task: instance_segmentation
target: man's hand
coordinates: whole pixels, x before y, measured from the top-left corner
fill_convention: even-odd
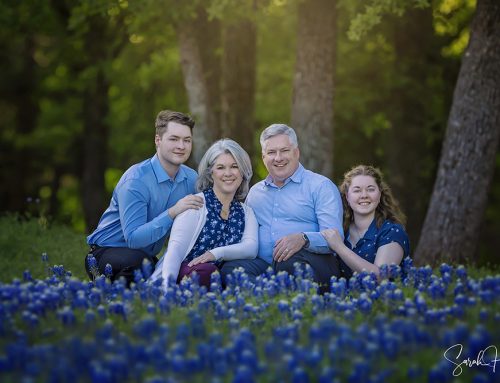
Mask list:
[[[213,261],[215,261],[215,257],[211,252],[207,251],[205,253],[189,262],[188,265],[190,267],[194,266],[198,264],[205,263]]]
[[[273,257],[276,262],[280,262],[288,260],[289,258],[302,249],[305,244],[305,241],[301,233],[296,233],[283,237],[276,241],[273,252]]]
[[[189,209],[200,209],[203,205],[203,198],[199,196],[193,195],[188,195],[178,201],[175,205],[168,209],[168,215],[174,220],[176,216]]]

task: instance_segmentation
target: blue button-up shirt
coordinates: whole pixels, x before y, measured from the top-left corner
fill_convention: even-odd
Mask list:
[[[343,217],[343,211],[340,193],[334,183],[326,177],[308,170],[307,171],[300,163],[298,168],[291,177],[287,179],[282,187],[275,186],[270,176],[254,185],[249,192],[246,202],[254,211],[259,225],[259,249],[258,256],[267,262],[272,263],[273,248],[277,240],[288,235],[303,232],[308,236],[310,243],[308,250],[319,253],[327,253],[331,252],[320,231],[329,228],[337,228],[343,237],[342,221]]]
[[[149,255],[155,255],[160,251],[171,228],[173,221],[168,214],[167,210],[185,196],[194,193],[197,174],[194,170],[186,166],[181,165],[174,179],[171,179],[162,166],[156,154],[155,156],[131,167],[123,174],[113,192],[110,204],[100,220],[97,229],[87,237],[88,244],[93,244],[104,247],[126,247],[143,250]]]
[[[358,240],[355,247],[353,248],[350,242],[349,233],[347,233],[344,242],[347,247],[364,259],[371,263],[375,263],[376,253],[380,247],[393,242],[398,243],[402,248],[404,252],[403,259],[410,254],[409,238],[405,230],[401,225],[388,220],[384,221],[380,228],[377,227],[375,218],[371,223],[368,229],[362,238]],[[340,267],[343,274],[346,278],[350,278],[354,272],[341,260],[341,264]]]

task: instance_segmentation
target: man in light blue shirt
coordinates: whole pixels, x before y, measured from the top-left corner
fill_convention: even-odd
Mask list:
[[[294,263],[309,264],[314,272],[314,278],[320,285],[328,286],[331,275],[339,275],[338,259],[333,255],[320,231],[329,228],[336,228],[343,235],[342,217],[343,211],[340,193],[334,183],[327,178],[304,168],[299,161],[300,153],[296,134],[293,129],[283,124],[273,124],[263,131],[260,138],[263,162],[270,175],[252,187],[245,202],[254,210],[259,226],[259,251],[257,259],[226,262],[221,269],[223,278],[237,267],[243,267],[252,280],[272,265],[277,272],[283,270],[293,273]]]
[[[156,255],[161,249],[171,228],[174,219],[177,215],[190,208],[200,208],[203,204],[203,199],[194,195],[197,172],[182,164],[189,158],[192,147],[192,129],[195,123],[190,117],[182,113],[165,110],[159,113],[155,121],[156,133],[155,138],[156,154],[151,158],[130,167],[122,176],[113,192],[110,204],[100,220],[98,226],[92,234],[87,237],[87,242],[91,248],[90,253],[95,257],[99,274],[104,274],[107,263],[112,267],[111,280],[124,276],[128,284],[133,281],[134,270],[141,268],[144,258],[156,264]],[[87,256],[85,264],[88,275],[92,278]]]

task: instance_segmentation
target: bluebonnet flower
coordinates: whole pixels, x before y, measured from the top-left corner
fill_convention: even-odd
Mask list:
[[[96,288],[100,289],[101,291],[105,291],[106,289],[106,279],[104,275],[99,275],[95,280],[95,284]]]
[[[290,309],[290,306],[288,302],[289,301],[281,300],[278,303],[278,308],[281,313],[289,313]]]
[[[419,313],[425,313],[427,310],[427,304],[422,294],[418,293],[414,295],[414,302],[417,309]]]
[[[360,310],[362,313],[367,314],[371,311],[372,307],[372,301],[368,297],[366,293],[362,293],[357,301],[357,306]]]
[[[105,265],[104,274],[106,278],[111,278],[113,274],[113,270],[111,264],[108,263]]]
[[[95,323],[96,321],[96,317],[95,312],[89,309],[85,312],[84,320],[85,324],[90,325]]]
[[[29,270],[25,270],[23,273],[23,279],[25,282],[32,281],[33,281],[32,275],[31,274]]]
[[[332,383],[336,377],[337,375],[335,371],[332,367],[328,366],[325,366],[321,371],[319,378],[318,383]]]
[[[106,309],[101,303],[97,308],[97,311],[98,315],[102,318],[100,319],[105,318],[106,318]]]
[[[455,271],[458,278],[462,280],[466,280],[467,278],[467,272],[464,266],[463,265],[459,265],[456,269],[456,271]]]
[[[252,371],[248,366],[244,365],[240,365],[239,367],[238,365],[236,372],[232,381],[232,383],[253,383],[255,382]]]
[[[62,309],[58,311],[58,314],[59,318],[63,324],[64,325],[72,325],[76,323],[76,318],[74,314],[72,309],[67,306]]]
[[[306,371],[302,368],[301,367],[297,367],[293,370],[292,377],[292,383],[306,383],[310,382],[309,376]]]
[[[153,266],[151,262],[147,259],[145,258],[142,263],[141,269],[144,280],[146,280],[150,277],[153,272]]]
[[[141,270],[137,269],[135,269],[134,272],[134,277],[133,279],[136,284],[138,284],[143,280],[143,276]]]
[[[441,275],[448,274],[450,274],[450,276],[453,272],[453,267],[445,263],[444,263],[442,264],[441,265],[439,269],[441,274]]]

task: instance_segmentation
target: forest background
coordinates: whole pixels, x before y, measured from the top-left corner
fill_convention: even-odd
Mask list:
[[[252,155],[256,182],[267,174],[261,162],[258,135],[269,123],[284,122],[298,130],[303,165],[339,183],[345,170],[361,162],[382,168],[408,219],[407,229],[418,260],[435,263],[445,260],[483,265],[500,263],[495,253],[500,246],[500,156],[498,150],[500,123],[500,11],[496,0],[371,0],[164,0],[119,1],[115,0],[4,0],[0,1],[0,211],[20,213],[67,224],[82,234],[92,231],[109,201],[112,190],[124,170],[154,153],[154,119],[160,109],[186,111],[195,117],[194,150],[190,163],[194,168],[207,147],[216,139],[227,136],[236,140]]]

